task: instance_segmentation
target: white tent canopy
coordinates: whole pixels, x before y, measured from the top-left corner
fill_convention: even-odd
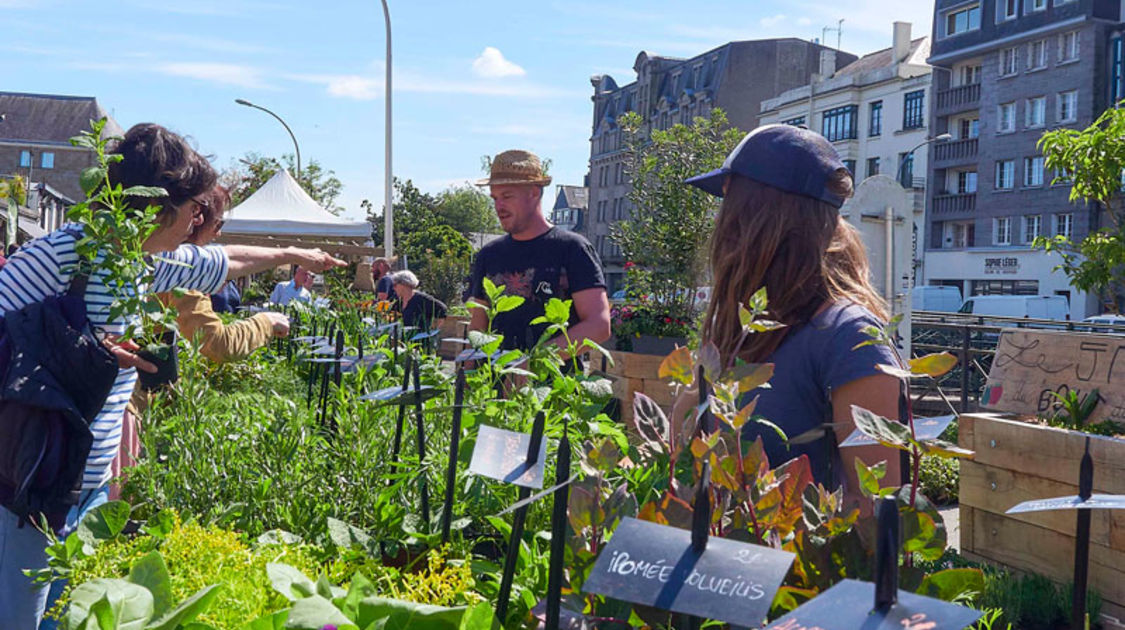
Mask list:
[[[287,170],[281,168],[274,176],[248,198],[231,210],[223,229],[225,235],[310,237],[370,241],[372,231],[369,223],[344,219],[334,215],[323,208],[305,192]]]

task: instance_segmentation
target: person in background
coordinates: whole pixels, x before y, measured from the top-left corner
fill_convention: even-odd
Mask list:
[[[471,299],[486,306],[488,298],[482,281],[487,277],[497,286],[504,285],[505,294],[524,297],[525,301],[519,308],[495,316],[492,331],[503,335],[505,349],[529,349],[537,343],[548,324],[531,324],[532,320],[545,314],[545,304],[552,298],[572,301],[568,338],[580,347],[586,339],[600,344],[611,337],[609,307],[601,264],[593,247],[581,234],[558,228],[547,221],[542,212],[543,189],[552,181],[543,171],[539,157],[527,151],[511,150],[499,154],[493,159],[489,178],[479,181],[478,185],[489,187],[500,224],[507,234],[484,245],[474,257],[470,289]],[[484,309],[471,308],[470,330],[483,331],[489,323]],[[560,335],[552,341],[565,351],[566,340]]]
[[[376,296],[377,300],[382,301],[395,298],[393,282],[390,273],[390,264],[387,258],[379,257],[374,260],[372,264],[372,273]]]
[[[311,273],[305,268],[298,266],[295,271],[293,277],[290,281],[277,283],[270,295],[269,302],[276,305],[285,306],[294,300],[307,303],[311,302],[312,298],[311,290],[313,285],[313,278]]]
[[[428,331],[441,325],[447,314],[447,307],[443,302],[424,292],[418,290],[419,281],[415,274],[407,269],[391,274],[394,290],[402,305],[402,321],[404,326],[411,326],[423,331]]]
[[[889,418],[900,418],[900,380],[877,370],[879,364],[899,365],[895,351],[882,345],[857,346],[868,339],[865,328],[883,326],[888,318],[885,304],[870,283],[868,263],[856,230],[839,216],[839,209],[852,193],[853,179],[831,144],[816,132],[787,125],[767,125],[748,133],[719,169],[686,181],[723,199],[712,239],[710,262],[714,285],[701,332],[702,342],[715,344],[723,362],[772,363],[776,368],[769,386],[747,395],[759,397],[755,412],[780,426],[791,438],[830,424],[834,429],[814,442],[789,447],[775,432],[753,421],[745,426],[742,439],[762,438],[769,461],[775,465],[801,455],[808,456],[816,480],[832,488],[843,487],[849,502],[861,501],[855,463],[857,458],[870,465],[886,460],[888,480],[900,479],[899,452],[880,446],[839,449],[835,447],[855,429],[850,406],[857,405]],[[762,287],[767,289],[769,318],[786,325],[778,330],[744,335],[738,310]],[[686,393],[673,410],[673,421],[681,421],[694,393]]]
[[[241,305],[241,294],[234,282],[228,281],[223,286],[218,292],[210,296],[213,310],[218,313],[236,313]],[[219,227],[221,230],[221,222]]]
[[[200,221],[206,200],[203,196],[213,189],[218,177],[211,165],[180,136],[158,125],[144,122],[131,128],[110,150],[117,159],[108,165],[108,185],[124,187],[143,186],[163,188],[166,197],[127,197],[127,203],[137,211],[153,203],[162,207],[155,217],[155,228],[142,245],[145,252],[154,255],[154,284],[140,289],[149,294],[180,288],[212,293],[228,278],[251,274],[285,264],[298,264],[324,270],[345,264],[319,250],[279,249],[245,246],[205,247],[182,245]],[[118,361],[119,370],[109,395],[89,427],[94,439],[82,464],[81,494],[65,518],[65,525],[55,534],[64,539],[89,511],[106,501],[112,465],[120,444],[124,412],[137,378],[137,369],[155,373],[156,367],[135,354],[136,346],[108,341],[122,336],[128,323],[138,320],[140,312],[112,316],[105,270],[90,274],[85,295],[86,313],[91,325],[107,336],[106,344]],[[19,515],[5,507],[0,508],[0,629],[36,630],[48,602],[48,588],[34,584],[24,572],[47,568],[46,536],[33,527],[21,524]],[[78,258],[75,247],[84,229],[81,224],[71,224],[24,245],[0,271],[0,315],[42,302],[68,290]],[[0,443],[12,444],[21,436],[0,433]],[[102,259],[113,252],[105,251],[95,254]]]

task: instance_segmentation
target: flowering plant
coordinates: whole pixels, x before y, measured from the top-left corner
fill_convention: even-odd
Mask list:
[[[632,345],[631,340],[644,335],[667,337],[687,337],[694,327],[694,322],[680,314],[673,312],[668,308],[652,302],[642,297],[625,305],[615,306],[611,309],[612,328],[616,336],[619,349],[631,349]]]

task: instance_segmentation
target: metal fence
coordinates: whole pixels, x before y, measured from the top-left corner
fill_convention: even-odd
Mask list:
[[[1072,332],[1076,334],[1125,334],[1125,325],[1097,324],[1082,322],[1031,319],[1027,318],[996,317],[944,312],[914,311],[911,318],[912,334],[911,353],[914,357],[946,351],[959,358],[956,367],[939,379],[917,379],[912,383],[911,393],[916,409],[939,413],[954,408],[959,412],[973,411],[978,409],[1001,332],[1006,329],[1023,328]]]

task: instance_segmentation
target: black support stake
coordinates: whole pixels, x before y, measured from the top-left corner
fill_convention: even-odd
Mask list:
[[[704,409],[699,419],[698,434],[701,436],[712,433],[717,430],[716,421],[708,406],[703,408]],[[697,371],[697,381],[699,388],[699,405],[702,406],[708,404],[710,393],[710,387],[708,382],[705,377],[704,367],[700,366]]]
[[[398,415],[395,434],[393,442],[392,463],[397,463],[400,450],[405,418],[405,414],[406,402],[404,397],[398,405]],[[410,358],[408,354],[405,361],[406,365],[403,374],[402,389],[403,395],[409,389],[410,379],[410,367],[409,369]]]
[[[462,409],[466,379],[463,362],[457,368],[450,445],[446,479],[446,490],[441,527],[443,543],[448,543],[450,539],[453,505],[456,488],[456,478],[457,464],[461,431]]]
[[[500,586],[496,611],[497,617],[503,624],[508,608],[512,584],[520,550],[525,520],[530,505],[523,505],[516,510],[513,521],[511,534]],[[538,455],[542,442],[545,425],[545,413],[541,411],[537,413],[533,426],[526,461],[527,468],[533,465],[538,461]],[[521,487],[518,500],[522,502],[531,495],[531,488]]]
[[[1086,606],[1088,582],[1089,547],[1090,541],[1091,509],[1077,509],[1074,578],[1074,588],[1072,596],[1072,615],[1071,624],[1072,630],[1084,630],[1086,626]],[[1079,487],[1079,497],[1083,502],[1091,498],[1093,487],[1093,462],[1090,453],[1090,438],[1086,437],[1085,451],[1080,464]]]
[[[877,507],[877,542],[874,573],[875,589],[874,611],[887,612],[897,601],[897,595],[899,578],[898,555],[901,544],[899,533],[899,512],[897,501],[893,499],[879,499]]]
[[[419,462],[419,485],[424,533],[429,533],[431,525],[430,516],[430,509],[427,478],[424,472],[424,462],[426,454],[425,443],[425,430],[423,418],[420,373],[420,360],[413,362],[414,393],[417,451]]]
[[[571,464],[571,448],[568,436],[568,416],[564,421],[563,433],[559,444],[556,462],[556,474],[555,483],[558,488],[553,494],[553,501],[551,523],[551,537],[545,624],[546,630],[559,630],[561,607],[561,595],[565,554],[565,544],[567,528],[567,509],[569,493],[569,484],[563,485],[569,477]]]

